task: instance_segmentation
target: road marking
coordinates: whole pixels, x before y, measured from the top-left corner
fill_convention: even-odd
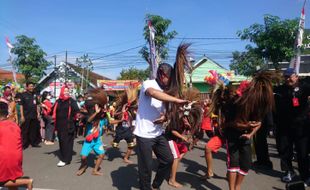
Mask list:
[[[56,190],[54,189],[49,189],[37,188],[33,188],[33,190]],[[21,190],[25,190],[28,188],[23,187],[21,187],[17,189]],[[0,187],[0,190],[8,190],[8,189],[4,187]]]

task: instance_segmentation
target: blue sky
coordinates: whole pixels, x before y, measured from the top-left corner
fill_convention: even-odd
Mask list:
[[[167,61],[173,63],[176,48],[183,38],[225,38],[236,37],[236,32],[245,28],[254,23],[263,23],[263,14],[272,14],[284,19],[299,18],[303,0],[220,0],[216,1],[212,0],[115,0],[108,1],[104,0],[29,0],[25,1],[19,0],[1,0],[0,5],[0,68],[11,69],[7,62],[8,54],[5,42],[5,36],[9,37],[14,44],[15,36],[23,34],[35,38],[37,42],[47,54],[47,59],[51,59],[52,55],[57,55],[59,61],[64,61],[65,50],[68,50],[68,60],[74,63],[76,58],[88,53],[90,57],[94,58],[102,56],[108,56],[94,63],[94,71],[110,78],[116,78],[122,68],[133,66],[146,69],[147,65],[138,53],[139,48],[114,55],[109,55],[145,44],[143,33],[144,20],[147,13],[159,15],[172,21],[169,30],[177,30],[179,39],[174,39],[169,43],[170,57]],[[242,51],[248,42],[228,40],[185,40],[192,43],[192,56],[196,59],[201,58],[204,54],[228,68],[231,56],[231,52],[237,50]],[[308,16],[309,5],[306,5],[306,28],[310,28]]]

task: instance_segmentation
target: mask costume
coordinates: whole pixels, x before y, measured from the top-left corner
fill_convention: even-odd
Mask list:
[[[103,89],[97,88],[88,91],[88,97],[85,103],[86,108],[88,113],[88,117],[86,127],[86,136],[80,155],[82,156],[81,165],[77,173],[78,176],[82,175],[86,171],[87,167],[87,158],[90,152],[94,151],[96,155],[98,155],[95,166],[92,173],[94,175],[104,175],[99,172],[100,165],[104,156],[105,151],[101,137],[103,133],[105,127],[107,126],[108,122],[106,115],[104,111],[104,108],[107,102],[107,98],[106,94]]]
[[[134,129],[133,122],[136,117],[137,108],[138,97],[137,99],[138,94],[138,90],[135,88],[130,87],[126,91],[126,92],[121,95],[120,96],[116,102],[116,110],[114,115],[116,119],[121,121],[123,121],[118,123],[115,132],[115,137],[112,143],[112,147],[117,148],[118,148],[119,144],[119,143],[122,139],[126,140],[128,149],[127,150],[126,154],[124,157],[124,162],[128,163],[132,163],[129,161],[129,157],[131,153],[131,152],[135,145],[133,133],[133,127]]]
[[[228,176],[229,186],[241,185],[235,183],[242,178],[247,175],[251,164],[251,143],[250,139],[256,132],[260,128],[262,119],[264,118],[267,113],[272,111],[274,107],[274,98],[272,84],[280,80],[280,77],[275,73],[268,71],[261,71],[254,75],[251,81],[241,83],[240,87],[234,92],[233,88],[228,88],[222,85],[213,93],[212,102],[210,113],[214,112],[218,112],[220,116],[220,125],[224,132],[224,135],[227,146],[227,158]],[[231,176],[237,176],[234,178]],[[233,179],[238,179],[234,181]]]

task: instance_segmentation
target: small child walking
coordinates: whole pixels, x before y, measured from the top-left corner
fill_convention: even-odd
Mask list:
[[[81,165],[77,173],[78,176],[82,175],[86,170],[88,166],[87,165],[87,158],[89,154],[92,150],[98,155],[98,157],[96,161],[95,166],[92,172],[92,175],[99,175],[99,176],[103,175],[103,174],[99,172],[100,168],[100,165],[104,157],[105,152],[104,148],[103,143],[100,137],[101,137],[103,133],[103,129],[105,124],[105,120],[102,116],[103,113],[101,112],[102,108],[97,104],[95,104],[95,112],[88,118],[86,128],[86,138],[83,145],[81,152]]]

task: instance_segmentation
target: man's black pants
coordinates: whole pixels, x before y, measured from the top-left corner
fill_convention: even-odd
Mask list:
[[[310,177],[309,170],[308,144],[308,140],[309,132],[308,126],[302,125],[304,126],[288,127],[284,130],[278,129],[277,132],[276,140],[277,142],[277,146],[281,160],[281,169],[285,171],[293,171],[292,161],[293,155],[294,145],[297,155],[297,160],[299,173],[302,180],[305,180]]]
[[[21,127],[22,137],[23,149],[26,149],[29,145],[36,146],[41,142],[40,128],[40,124],[38,120],[36,119],[26,119],[24,123],[22,123]]]
[[[156,156],[159,163],[158,169],[152,185],[153,188],[159,188],[163,181],[170,176],[171,168],[173,161],[173,157],[166,138],[162,135],[155,138],[147,138],[137,137],[137,148],[139,177],[140,189],[143,190],[151,190],[151,178],[153,161],[152,156],[152,150]]]
[[[256,153],[256,155],[258,163],[267,165],[271,163],[269,156],[268,149],[267,137],[269,130],[268,126],[260,126],[262,127],[258,130],[253,139],[254,141],[254,145]]]

